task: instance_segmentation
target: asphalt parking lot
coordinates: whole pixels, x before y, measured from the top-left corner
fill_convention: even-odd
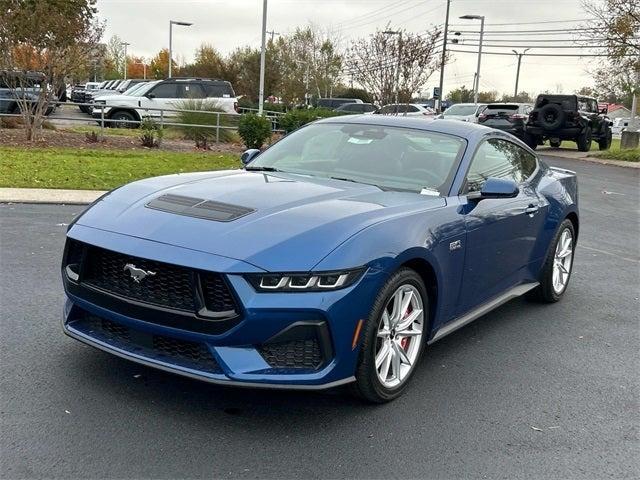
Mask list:
[[[382,407],[366,405],[339,392],[321,394],[222,388],[193,381],[133,364],[83,345],[62,335],[60,326],[63,293],[58,270],[66,225],[83,207],[47,205],[0,205],[0,351],[1,379],[0,475],[5,478],[136,477],[172,478],[227,477],[266,478],[637,478],[640,471],[639,346],[640,247],[639,170],[550,158],[549,163],[579,171],[582,222],[572,282],[563,302],[545,306],[518,298],[430,347],[405,396]]]

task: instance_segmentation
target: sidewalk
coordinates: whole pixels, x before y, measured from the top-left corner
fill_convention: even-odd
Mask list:
[[[50,189],[12,188],[0,188],[0,203],[36,203],[59,204],[88,204],[92,202],[106,192],[104,191],[78,190]]]
[[[594,157],[589,157],[590,152],[580,152],[573,149],[569,149],[545,147],[541,147],[536,150],[538,154],[550,157],[554,157],[578,160],[582,160],[590,162],[608,165],[612,165],[629,168],[640,168],[640,162],[633,162],[605,159]]]

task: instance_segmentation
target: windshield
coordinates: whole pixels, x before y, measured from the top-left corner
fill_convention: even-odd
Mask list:
[[[477,109],[477,105],[465,105],[459,104],[457,105],[453,105],[446,110],[443,114],[444,116],[453,115],[467,116],[475,114]]]
[[[136,95],[138,90],[140,90],[147,85],[147,82],[143,82],[134,85],[129,88],[125,91],[124,90],[123,95]]]
[[[445,186],[454,172],[457,161],[463,150],[465,142],[462,138],[422,130],[362,124],[327,123],[309,125],[287,136],[258,156],[246,169],[250,170],[257,169],[272,170],[376,185],[383,189],[421,192],[425,189],[442,194]]]
[[[141,84],[142,85],[139,89],[135,91],[135,96],[142,96],[146,94],[151,88],[160,82],[162,81],[160,80],[150,82]],[[131,93],[128,94],[131,95]]]

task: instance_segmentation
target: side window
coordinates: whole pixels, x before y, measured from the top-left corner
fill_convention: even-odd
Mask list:
[[[585,99],[579,98],[578,99],[578,110],[581,111],[589,111],[589,107],[588,103]]]
[[[526,181],[536,169],[537,162],[535,157],[520,147],[510,142],[499,139],[491,139],[484,142],[477,151],[472,161],[467,177],[467,191],[479,191],[489,177],[493,177],[514,180],[517,184]]]
[[[151,92],[156,98],[177,98],[177,84],[173,83],[165,83],[157,85]]]
[[[231,87],[227,84],[207,84],[205,88],[206,88],[206,97],[227,98],[234,97],[235,95]]]
[[[178,94],[177,95],[178,98],[204,98],[205,94],[202,88],[199,84],[193,84],[185,83],[183,84],[177,84],[177,90]]]

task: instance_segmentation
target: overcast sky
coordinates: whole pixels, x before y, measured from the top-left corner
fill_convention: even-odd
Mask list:
[[[129,54],[151,58],[159,49],[168,47],[168,25],[170,19],[193,22],[192,27],[174,27],[173,43],[174,57],[187,61],[192,60],[195,49],[203,42],[209,43],[225,54],[242,45],[260,46],[262,0],[98,0],[99,17],[106,21],[105,39],[116,34],[131,44]],[[393,28],[400,27],[412,32],[421,32],[433,26],[444,23],[446,0],[269,0],[267,29],[286,34],[311,22],[338,35],[342,46],[346,47],[351,39],[363,37],[390,23]],[[459,20],[459,15],[476,14],[486,16],[486,43],[505,47],[484,48],[488,51],[511,52],[513,38],[547,40],[559,39],[557,42],[536,42],[535,45],[571,45],[564,40],[570,38],[572,29],[578,27],[584,17],[579,0],[451,0],[450,33],[460,30],[479,30],[479,21]],[[549,57],[529,56],[523,58],[519,89],[535,94],[543,90],[571,92],[592,82],[586,70],[598,59],[571,57]],[[480,89],[512,93],[515,85],[516,55],[507,56],[483,55],[482,60]],[[471,86],[476,67],[477,55],[457,53],[446,67],[445,92],[461,85]],[[541,33],[536,36],[492,33],[499,31],[524,30],[562,29],[568,32],[560,35]],[[529,53],[578,53],[573,49],[548,50],[534,47]],[[425,86],[425,93],[439,82],[435,73]],[[470,40],[464,33],[460,38]],[[467,50],[478,50],[470,45]],[[526,46],[526,40],[517,43]]]

